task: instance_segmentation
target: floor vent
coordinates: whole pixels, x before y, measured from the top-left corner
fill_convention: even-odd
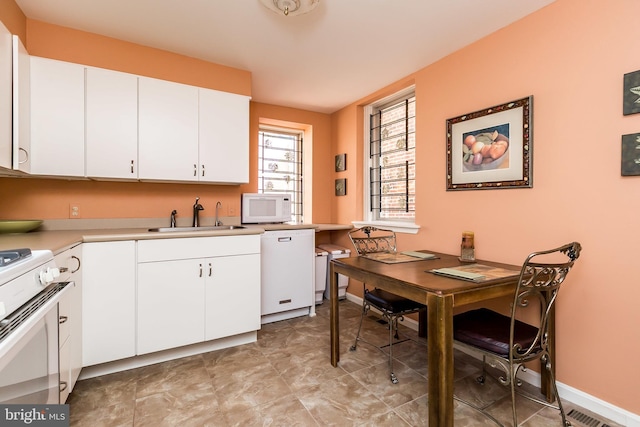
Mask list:
[[[601,422],[601,421],[583,413],[577,410],[572,409],[567,415],[569,417],[579,422],[583,425],[587,427],[610,427],[609,425]]]

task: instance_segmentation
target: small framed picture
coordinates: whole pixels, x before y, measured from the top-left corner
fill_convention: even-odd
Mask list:
[[[346,153],[344,153],[335,156],[335,172],[347,171],[346,170]]]
[[[621,176],[636,176],[640,175],[640,133],[622,135]]]
[[[347,193],[347,187],[346,189],[347,184],[346,179],[336,179],[335,182],[335,195],[338,196],[345,196]]]
[[[640,70],[634,72],[628,73],[624,75],[623,94],[623,114],[628,115],[640,112]]]

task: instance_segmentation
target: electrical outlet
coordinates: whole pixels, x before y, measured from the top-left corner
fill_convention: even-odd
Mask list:
[[[69,218],[74,219],[80,218],[81,217],[80,212],[80,208],[79,204],[75,203],[73,203],[69,205]]]

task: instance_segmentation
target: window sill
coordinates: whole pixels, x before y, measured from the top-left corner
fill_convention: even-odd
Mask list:
[[[420,228],[420,226],[413,223],[402,222],[388,221],[352,221],[352,224],[356,227],[373,226],[378,228],[390,230],[398,233],[417,234]]]

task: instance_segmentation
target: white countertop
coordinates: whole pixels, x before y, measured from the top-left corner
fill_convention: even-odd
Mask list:
[[[295,229],[314,229],[318,232],[327,231],[347,230],[352,228],[352,225],[329,224],[276,224],[244,225],[245,228],[236,228],[229,230],[206,230],[178,232],[150,232],[148,228],[159,227],[151,221],[149,227],[140,227],[137,220],[127,221],[137,227],[108,228],[109,220],[100,220],[99,226],[105,228],[90,228],[56,229],[55,225],[48,230],[45,223],[44,230],[18,234],[0,234],[0,250],[23,248],[29,248],[33,250],[50,249],[55,255],[80,243],[111,241],[201,237],[261,234],[265,231]],[[88,226],[98,225],[87,221],[82,223],[73,219],[73,224]],[[120,220],[117,225],[122,225],[124,221]],[[164,223],[158,226],[166,226]]]

